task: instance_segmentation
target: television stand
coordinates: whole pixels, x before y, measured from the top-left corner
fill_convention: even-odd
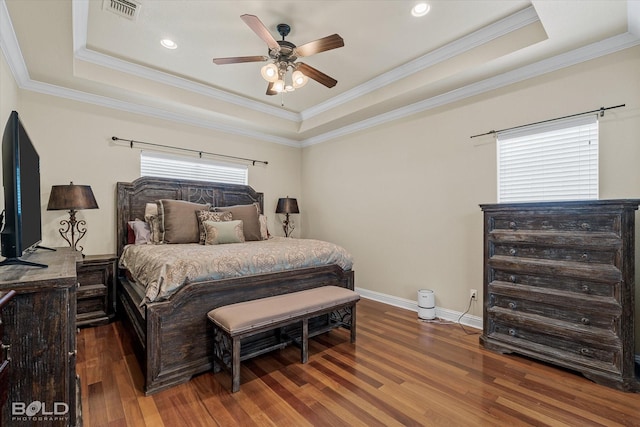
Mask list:
[[[21,265],[35,267],[43,268],[47,268],[49,266],[45,264],[28,261],[15,257],[17,258],[6,258],[2,261],[0,261],[0,267],[8,265]]]

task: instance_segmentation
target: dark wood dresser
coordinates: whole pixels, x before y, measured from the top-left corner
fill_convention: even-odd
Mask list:
[[[0,292],[0,420],[2,420],[2,408],[7,400],[8,396],[9,382],[9,371],[11,363],[10,356],[11,345],[7,342],[2,342],[2,338],[4,335],[4,331],[3,312],[4,308],[13,297],[16,291],[10,290],[5,292]]]
[[[79,384],[76,374],[76,264],[79,254],[67,248],[54,251],[39,250],[24,258],[30,261],[46,264],[47,268],[28,267],[16,265],[0,267],[0,293],[11,289],[17,292],[2,311],[4,330],[0,340],[10,346],[10,361],[8,397],[2,409],[1,426],[74,426],[81,425]]]
[[[597,383],[627,391],[640,391],[639,382],[635,375],[634,346],[634,256],[635,214],[640,200],[600,200],[596,201],[498,204],[481,205],[484,215],[484,296],[483,331],[480,341],[486,348],[503,353],[514,352],[577,371]]]

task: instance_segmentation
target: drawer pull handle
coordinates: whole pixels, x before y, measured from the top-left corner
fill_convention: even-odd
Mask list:
[[[517,306],[515,302],[509,302],[508,306],[509,306],[510,309],[515,310]]]
[[[5,360],[11,360],[11,355],[10,353],[11,347],[10,345],[2,344],[0,347]]]
[[[584,260],[588,260],[589,256],[587,253],[583,253],[581,256],[582,259]]]
[[[582,291],[586,293],[590,292],[590,289],[588,285],[582,285]]]
[[[512,248],[509,250],[509,254],[511,255],[515,255],[517,251],[515,250],[517,249]]]
[[[581,323],[585,325],[589,325],[590,323],[590,322],[589,318],[584,317],[581,319]]]
[[[510,221],[509,224],[509,228],[514,229],[518,228],[517,227],[517,223],[514,221]]]
[[[579,226],[584,230],[589,230],[591,229],[590,224],[585,222],[586,223],[583,223]]]
[[[515,275],[511,275],[509,278],[509,279],[512,283],[516,283],[516,277]]]
[[[592,351],[590,349],[586,348],[581,348],[580,351],[581,354],[584,355],[591,355],[592,353]]]
[[[515,329],[511,328],[508,330],[508,334],[511,336],[515,336],[516,334],[516,333]]]

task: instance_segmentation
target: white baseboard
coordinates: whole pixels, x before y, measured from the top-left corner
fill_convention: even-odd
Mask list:
[[[413,311],[417,313],[418,311],[418,302],[385,294],[357,287],[354,290],[359,293],[361,297],[373,300],[379,302]],[[441,319],[453,322],[457,322],[463,312],[460,312],[435,306],[436,316]],[[460,321],[461,324],[478,329],[482,329],[482,318],[474,315],[465,314]]]

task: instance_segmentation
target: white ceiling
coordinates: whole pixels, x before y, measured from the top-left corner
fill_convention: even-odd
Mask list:
[[[314,144],[468,97],[492,89],[640,44],[640,1],[516,0],[430,0],[431,12],[418,19],[409,13],[416,1],[336,1],[257,1],[135,0],[139,5],[136,20],[130,20],[105,9],[103,0],[0,0],[0,44],[20,88],[41,92],[293,146]],[[243,13],[257,15],[278,41],[277,24],[286,22],[292,28],[287,40],[298,45],[335,33],[343,37],[346,46],[304,58],[304,62],[339,80],[331,90],[312,80],[304,87],[283,96],[266,96],[259,62],[224,65],[212,64],[213,57],[268,55],[265,43],[239,18]],[[158,44],[162,38],[173,38],[179,49],[169,51]]]

